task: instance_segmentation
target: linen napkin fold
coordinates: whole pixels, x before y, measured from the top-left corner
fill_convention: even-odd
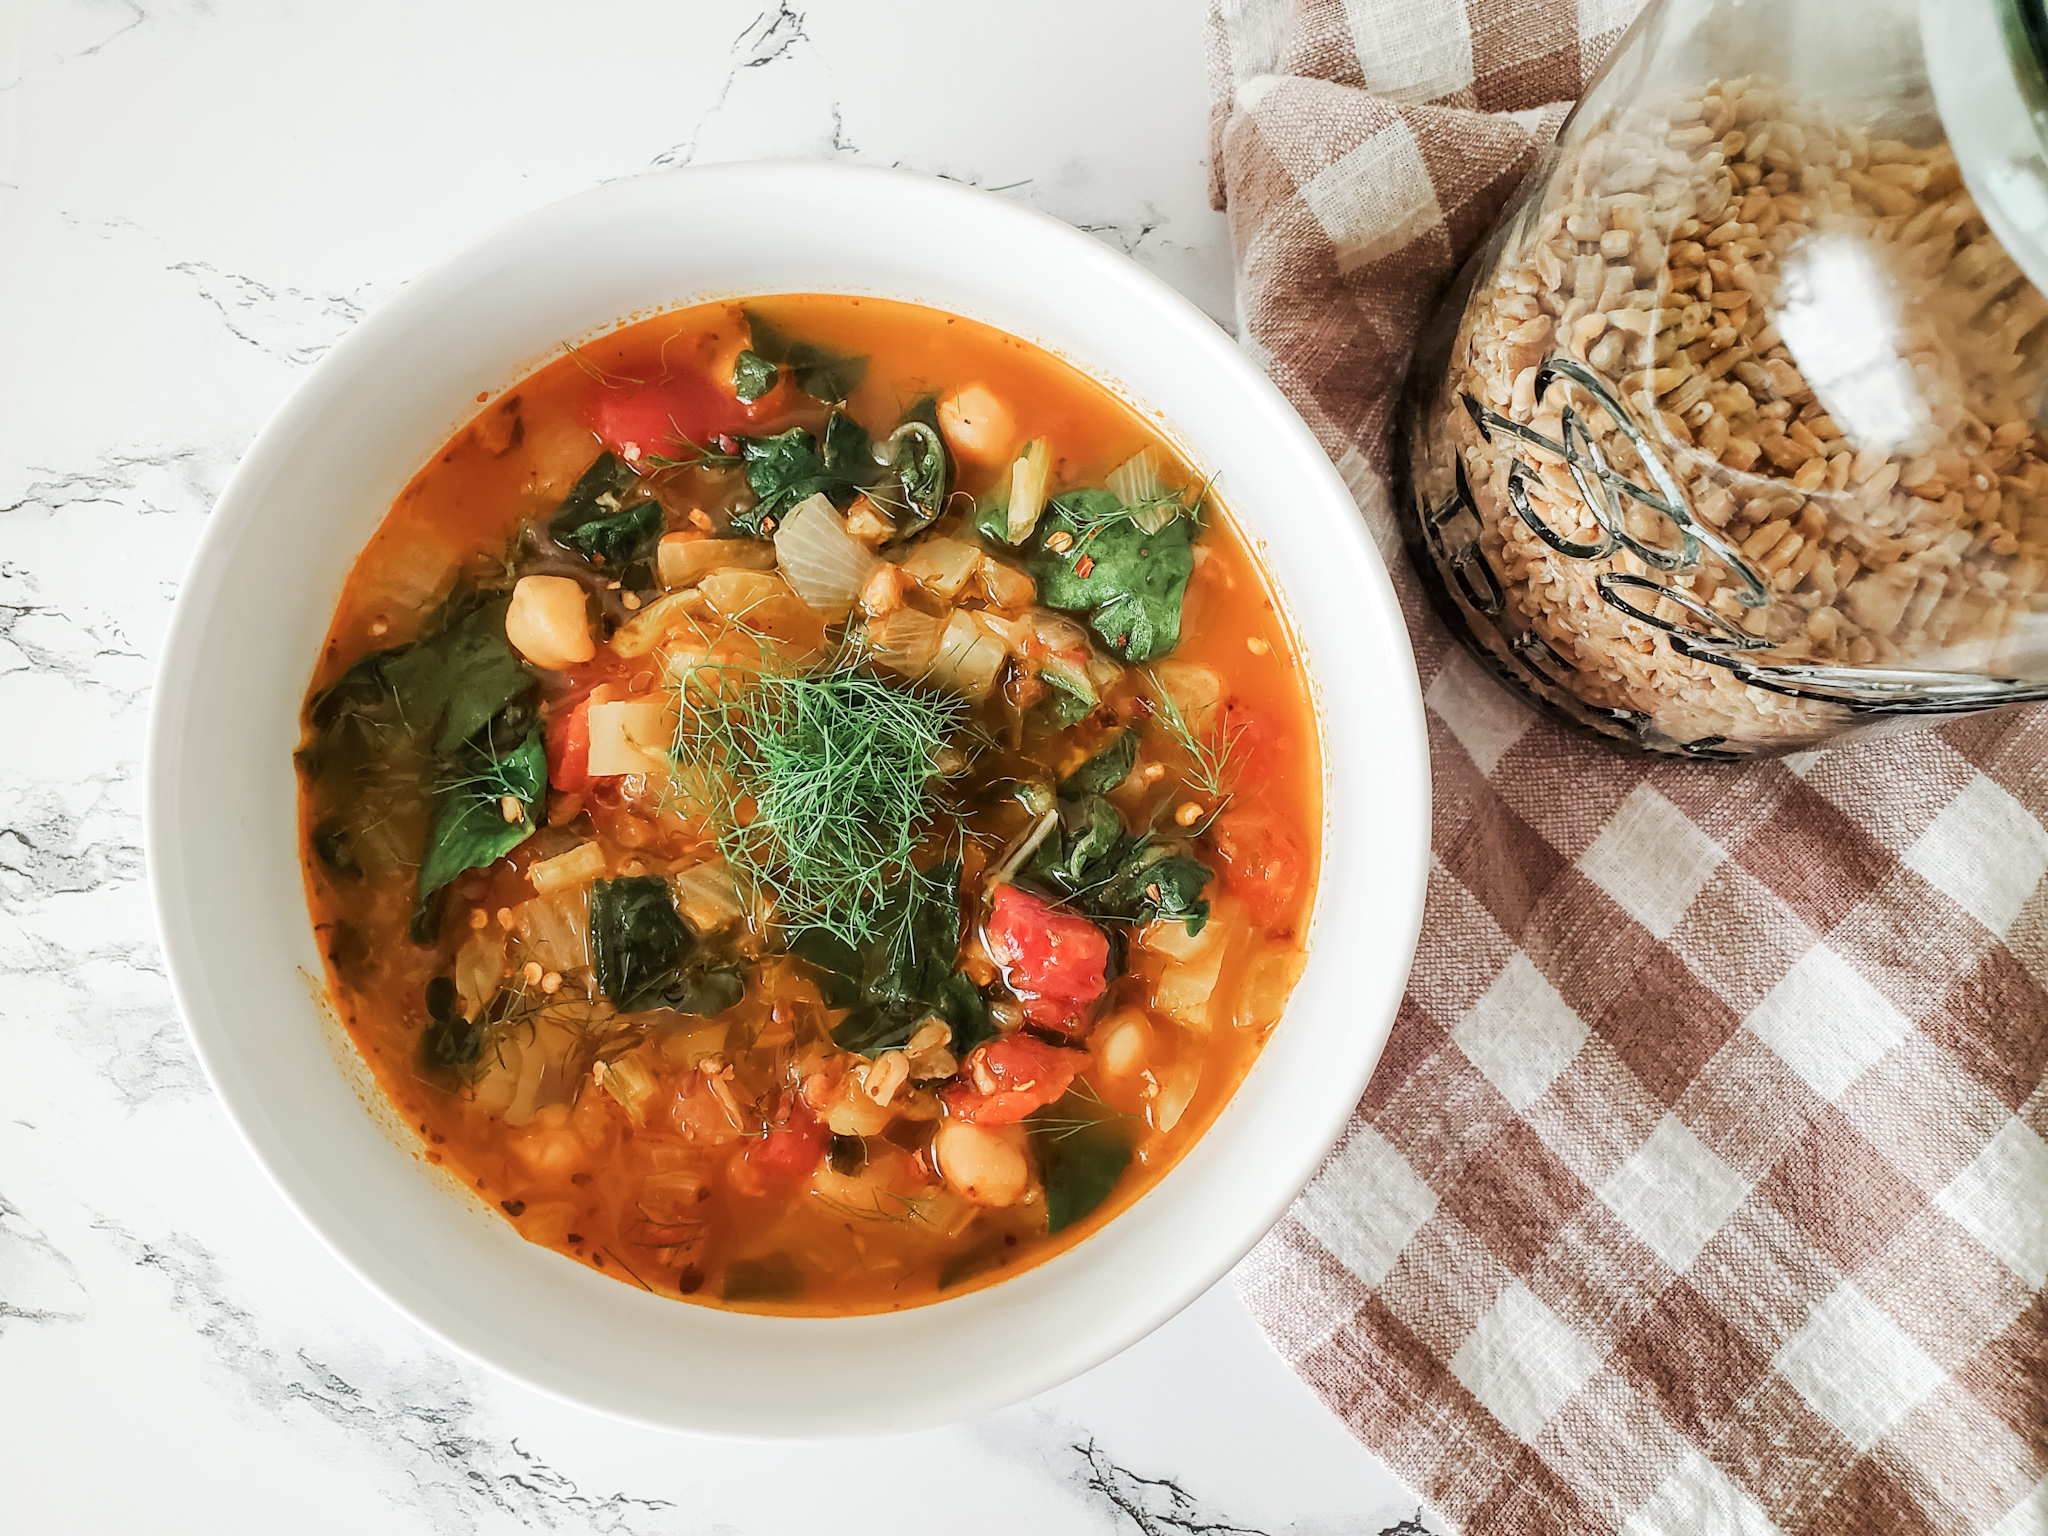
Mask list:
[[[1241,1290],[1271,1341],[1349,1427],[1442,1515],[1476,1535],[1785,1536],[1973,1531],[2042,1536],[2048,1520],[2048,712],[2018,709],[1741,768],[1634,759],[1563,735],[1497,688],[1446,635],[1401,556],[1382,465],[1411,336],[1638,9],[1624,0],[1211,0],[1212,188],[1234,231],[1242,335],[1342,468],[1396,575],[1429,708],[1435,800],[1429,901],[1413,977],[1379,1071],[1317,1179],[1240,1271]]]

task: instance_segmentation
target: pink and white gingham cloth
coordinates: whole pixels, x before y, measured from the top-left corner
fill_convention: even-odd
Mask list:
[[[1781,761],[1732,768],[1635,759],[1563,735],[1499,690],[1445,634],[1402,558],[1381,466],[1411,336],[1633,16],[1634,0],[1214,0],[1210,20],[1214,192],[1233,223],[1244,339],[1298,406],[1353,486],[1401,587],[1430,714],[1435,794],[1431,891],[1415,973],[1380,1069],[1326,1167],[1241,1272],[1244,1294],[1273,1342],[1346,1424],[1444,1515],[1478,1536],[1879,1536],[1960,1531],[2042,1536],[2048,1518],[2048,712],[2009,711]]]

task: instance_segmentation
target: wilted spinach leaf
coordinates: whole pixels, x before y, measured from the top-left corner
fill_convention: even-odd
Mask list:
[[[793,1258],[783,1253],[775,1253],[760,1258],[735,1260],[728,1265],[723,1280],[721,1295],[727,1301],[758,1300],[786,1300],[801,1295],[806,1286],[806,1277]]]
[[[680,968],[650,993],[644,1007],[666,1009],[695,1016],[712,1017],[736,1005],[745,993],[744,977],[735,969],[707,968],[700,963]]]
[[[463,775],[446,784],[439,793],[427,848],[418,872],[417,898],[411,926],[412,941],[424,944],[431,940],[430,901],[445,885],[467,869],[487,866],[522,843],[537,828],[540,805],[546,789],[546,758],[541,732],[535,727],[513,751],[501,757],[479,752],[468,753]],[[502,803],[507,796],[517,799],[523,814],[517,821],[506,821]]]
[[[1185,852],[1181,844],[1155,841],[1152,834],[1129,835],[1116,808],[1097,793],[1063,794],[1058,803],[1060,823],[1040,845],[1028,868],[1030,873],[1098,922],[1123,922],[1141,925],[1160,919],[1184,921],[1191,936],[1205,925],[1210,907],[1200,896],[1213,871]],[[1067,788],[1100,763],[1102,774],[1111,771],[1123,749],[1114,745],[1075,772]]]
[[[953,970],[959,946],[959,860],[947,860],[925,872],[910,874],[892,886],[880,905],[880,935],[859,950],[824,929],[806,929],[792,936],[790,950],[815,970],[829,1006],[853,1010],[833,1031],[833,1039],[841,1048],[872,1056],[903,1046],[927,1017],[937,1015],[953,1029],[953,1050],[962,1054],[994,1035],[985,1003],[969,979]]]
[[[1029,868],[1068,892],[1080,893],[1104,879],[1128,840],[1122,816],[1115,806],[1097,794],[1061,799],[1059,805],[1060,825],[1040,843]]]
[[[335,873],[350,879],[360,879],[364,871],[355,853],[352,836],[347,826],[338,817],[329,817],[316,826],[312,835],[312,846],[321,863]]]
[[[879,469],[872,459],[870,435],[849,417],[837,412],[828,420],[822,443],[804,428],[793,428],[770,437],[739,439],[748,481],[757,498],[756,506],[732,518],[733,531],[757,538],[770,538],[784,513],[820,491],[836,499],[847,499],[874,480]]]
[[[988,494],[978,499],[968,520],[968,526],[986,546],[994,550],[1007,550],[1010,545],[1007,529],[1008,525],[1007,496]]]
[[[913,408],[886,441],[890,463],[902,488],[904,505],[898,510],[896,536],[899,540],[924,530],[942,513],[951,485],[950,465],[929,396]],[[929,419],[919,413],[921,406],[931,413]]]
[[[1030,540],[1026,568],[1037,582],[1040,600],[1052,608],[1086,614],[1091,627],[1118,656],[1135,663],[1165,654],[1177,644],[1186,585],[1193,568],[1189,520],[1179,517],[1153,533],[1118,515],[1123,504],[1109,491],[1090,490],[1065,493],[1054,498],[1040,517]]]
[[[385,655],[377,671],[396,699],[400,716],[414,734],[444,756],[454,751],[534,686],[534,679],[506,638],[504,621],[509,599],[501,595],[477,595],[443,609],[460,613],[425,639]]]
[[[667,882],[659,876],[634,876],[593,882],[590,895],[589,928],[593,966],[601,990],[617,1009],[626,1013],[663,1005],[657,999],[696,943],[677,912]]]
[[[389,758],[394,734],[403,734],[419,749],[450,753],[534,686],[534,679],[504,635],[504,616],[509,600],[502,594],[470,590],[452,596],[413,643],[364,656],[310,702],[306,717],[318,736],[300,755],[300,763],[313,778],[326,772],[330,759]]]
[[[588,466],[551,517],[549,531],[559,539],[561,529],[574,527],[615,510],[635,484],[637,477],[633,469],[615,454],[606,449]]]
[[[430,1021],[422,1036],[422,1053],[428,1066],[445,1070],[459,1070],[473,1064],[481,1053],[483,1030],[480,1024],[463,1019],[458,1009],[457,991],[453,977],[436,976],[426,985],[425,998]]]
[[[1135,766],[1139,743],[1138,732],[1122,728],[1094,755],[1067,777],[1060,787],[1062,793],[1072,795],[1104,795],[1122,783]]]
[[[327,731],[348,720],[366,715],[393,717],[395,701],[394,689],[384,673],[387,664],[403,654],[410,647],[395,647],[363,656],[348,668],[340,678],[313,698],[308,705],[307,718],[316,729]]]
[[[1029,712],[1025,721],[1035,733],[1050,733],[1077,724],[1093,713],[1100,703],[1099,696],[1083,673],[1048,664],[1036,674],[1050,691]]]
[[[1030,1115],[1025,1122],[1045,1188],[1049,1234],[1055,1234],[1092,1213],[1108,1197],[1132,1156],[1129,1134],[1123,1127],[1123,1118],[1107,1114],[1098,1100],[1072,1090],[1055,1103]]]
[[[1084,903],[1093,915],[1105,918],[1120,918],[1141,925],[1159,919],[1184,921],[1191,936],[1199,933],[1209,917],[1209,903],[1199,895],[1214,873],[1195,858],[1164,844],[1148,843],[1133,847],[1120,861],[1112,876],[1087,895]]]
[[[628,503],[627,498],[636,489],[637,479],[630,467],[607,449],[588,468],[551,518],[547,529],[555,542],[614,569],[624,569],[646,545],[659,538],[665,526],[665,515],[659,502],[650,498]]]
[[[733,381],[736,395],[741,400],[751,403],[772,391],[778,380],[778,370],[776,364],[758,352],[749,349],[741,351],[736,361]]]
[[[797,389],[815,399],[830,404],[844,403],[865,376],[869,364],[865,356],[843,353],[808,342],[792,339],[756,311],[748,310],[743,313],[748,321],[752,351],[773,364],[787,366]]]
[[[833,1172],[845,1177],[858,1175],[867,1164],[867,1151],[865,1139],[857,1135],[832,1134],[828,1143],[827,1162]]]

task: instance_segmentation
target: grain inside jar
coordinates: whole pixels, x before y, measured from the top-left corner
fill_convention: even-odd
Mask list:
[[[1944,141],[1918,145],[1872,137],[1755,77],[1720,81],[1585,137],[1466,310],[1426,432],[1457,446],[1480,527],[1479,544],[1511,607],[1558,663],[1545,672],[1591,709],[1629,713],[1668,739],[1795,744],[1839,731],[1841,708],[1751,685],[1713,657],[1733,654],[1770,667],[1928,668],[1988,675],[2038,670],[2030,615],[2042,607],[2048,453],[2034,420],[2047,303],[1989,231]],[[1670,483],[1699,527],[1696,543],[1645,501],[1614,495],[1605,530],[1589,502],[1591,464],[1648,489]],[[1666,482],[1582,383],[1543,370],[1559,358],[1580,363],[1633,417]],[[1560,453],[1480,422],[1487,410],[1562,445],[1568,407],[1589,439],[1576,470]],[[1561,552],[1531,522],[1582,551],[1627,538],[1598,558]],[[1632,616],[1600,590],[1601,577],[1655,622]]]

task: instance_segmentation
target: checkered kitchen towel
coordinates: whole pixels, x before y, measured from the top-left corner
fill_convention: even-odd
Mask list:
[[[1410,336],[1633,14],[1626,0],[1211,0],[1215,191],[1236,237],[1243,334],[1346,472],[1401,584],[1430,712],[1436,803],[1429,905],[1413,979],[1380,1070],[1325,1169],[1240,1274],[1267,1335],[1336,1412],[1438,1510],[1473,1533],[1625,1532],[1632,1536],[2048,1531],[2048,883],[2048,712],[2003,712],[1921,733],[1739,768],[1635,760],[1565,737],[1495,688],[1435,623],[1399,555],[1379,466]]]

